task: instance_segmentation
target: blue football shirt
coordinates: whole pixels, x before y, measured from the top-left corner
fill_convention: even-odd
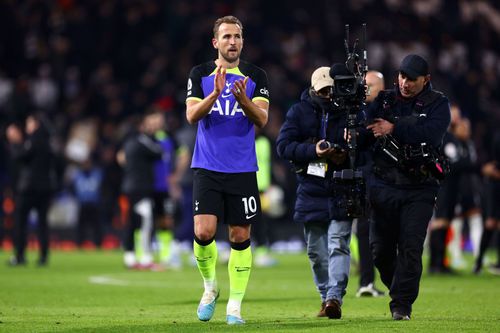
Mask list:
[[[191,168],[202,168],[213,171],[229,173],[254,172],[258,170],[255,148],[255,138],[254,125],[247,117],[237,102],[231,90],[235,81],[239,79],[243,79],[248,76],[246,91],[247,96],[253,101],[261,99],[269,102],[269,92],[267,86],[267,77],[265,71],[258,67],[240,60],[238,68],[228,69],[226,73],[226,86],[209,113],[199,121]],[[191,70],[188,82],[186,101],[191,100],[202,100],[213,91],[216,66],[214,62],[208,62],[197,66]]]

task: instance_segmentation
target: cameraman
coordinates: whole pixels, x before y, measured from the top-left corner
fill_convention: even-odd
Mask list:
[[[308,255],[313,273],[313,278],[322,299],[322,304],[318,317],[327,317],[331,319],[341,319],[342,298],[345,294],[348,281],[350,262],[350,252],[349,248],[352,220],[347,218],[340,220],[331,220],[329,216],[329,198],[331,192],[329,188],[333,170],[341,170],[349,167],[344,136],[346,125],[346,114],[339,112],[334,112],[332,100],[332,87],[334,83],[329,73],[330,67],[320,67],[313,72],[311,79],[311,88],[302,93],[301,100],[289,109],[277,140],[277,152],[281,158],[291,161],[295,166],[298,183],[294,216],[296,222],[304,223],[304,232]]]
[[[436,164],[426,163],[421,164],[424,154],[414,161],[407,158],[413,154],[400,154],[404,147],[412,152],[425,148],[438,149],[450,122],[450,111],[448,99],[442,94],[432,89],[427,61],[417,55],[408,55],[402,61],[399,69],[398,82],[394,89],[382,91],[368,109],[368,120],[372,121],[367,127],[369,135],[365,138],[375,138],[373,159],[374,165],[371,173],[369,196],[373,212],[373,222],[371,226],[371,246],[375,265],[379,271],[383,282],[390,290],[390,308],[393,320],[410,320],[412,305],[417,298],[422,270],[422,257],[423,245],[439,186],[437,179],[442,176]],[[437,170],[431,169],[432,164]]]

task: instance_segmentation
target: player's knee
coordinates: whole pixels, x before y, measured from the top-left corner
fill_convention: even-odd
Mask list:
[[[250,230],[249,226],[231,226],[229,232],[229,238],[230,242],[237,243],[241,243],[245,241],[250,238]]]
[[[195,235],[199,240],[203,241],[207,241],[214,238],[215,234],[209,230],[205,229],[198,229],[200,230],[196,230]]]

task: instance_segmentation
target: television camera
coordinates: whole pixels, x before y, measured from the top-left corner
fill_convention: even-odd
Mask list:
[[[362,27],[363,47],[362,60],[358,53],[358,38],[354,42],[351,50],[349,46],[349,25],[345,25],[345,31],[346,37],[344,42],[347,58],[345,64],[334,64],[330,69],[330,75],[334,81],[332,92],[332,100],[334,112],[338,112],[345,113],[347,117],[348,149],[349,163],[350,168],[333,172],[332,186],[333,204],[330,208],[330,214],[331,218],[341,218],[346,216],[350,218],[362,217],[365,213],[366,203],[366,187],[362,171],[356,168],[356,151],[357,147],[356,136],[356,128],[358,125],[361,108],[365,105],[366,91],[366,84],[365,79],[368,69],[367,62],[366,39],[366,23]]]

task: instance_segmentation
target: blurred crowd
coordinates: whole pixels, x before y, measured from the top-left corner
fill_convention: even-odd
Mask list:
[[[353,0],[341,2],[323,0],[314,2],[245,0],[233,1],[89,0],[85,1],[63,0],[13,0],[0,2],[0,127],[1,139],[0,181],[4,198],[9,198],[16,173],[8,157],[5,131],[11,123],[21,124],[30,113],[42,114],[49,125],[52,147],[64,162],[57,189],[58,193],[71,193],[72,179],[77,171],[94,165],[103,170],[101,191],[105,205],[103,222],[107,231],[119,229],[124,220],[120,217],[120,192],[122,170],[114,158],[128,135],[136,129],[140,115],[149,110],[162,111],[166,120],[166,132],[173,138],[195,135],[184,117],[187,77],[192,66],[217,56],[211,44],[213,22],[218,17],[231,14],[243,21],[245,44],[241,58],[266,69],[271,99],[269,123],[263,133],[274,143],[287,110],[307,87],[313,68],[345,60],[344,36],[345,24],[350,24],[351,41],[360,36],[362,23],[367,23],[368,67],[384,73],[387,87],[391,87],[400,61],[405,54],[416,53],[425,57],[431,66],[432,81],[435,88],[445,93],[471,123],[471,134],[480,163],[489,160],[488,143],[500,122],[500,46],[497,42],[500,34],[500,4],[494,1],[394,0]],[[287,162],[272,157],[272,183],[283,190],[286,210],[280,209],[281,219],[289,220],[295,184]],[[172,185],[183,186],[187,179],[178,176]],[[9,213],[9,205],[4,201],[4,210]]]

